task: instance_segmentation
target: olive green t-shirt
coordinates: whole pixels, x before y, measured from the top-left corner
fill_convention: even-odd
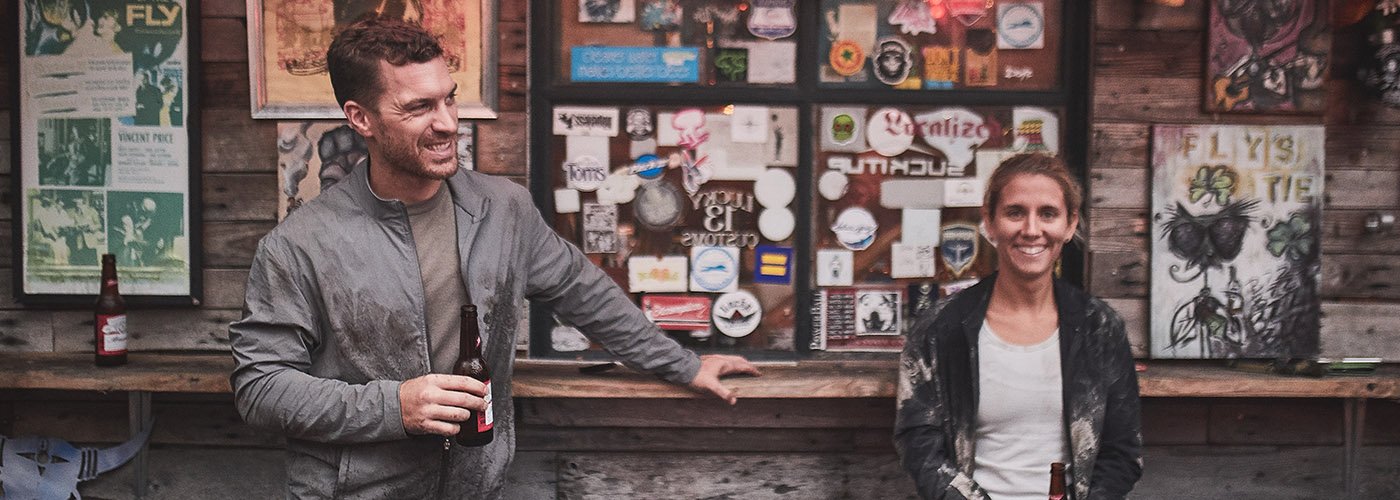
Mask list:
[[[449,189],[444,184],[432,198],[419,203],[406,206],[408,213],[425,295],[425,317],[427,329],[431,369],[435,373],[450,373],[460,351],[460,307],[466,303],[467,294],[462,278],[455,220],[455,211]]]

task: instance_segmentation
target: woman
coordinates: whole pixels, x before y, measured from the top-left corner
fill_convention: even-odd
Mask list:
[[[1082,191],[1059,158],[1025,153],[1006,160],[989,179],[982,214],[988,238],[996,248],[1000,272],[963,291],[942,300],[919,318],[902,354],[895,442],[903,463],[925,499],[1044,499],[1049,487],[1049,463],[1066,462],[1071,499],[1123,499],[1141,475],[1140,404],[1134,366],[1121,318],[1101,301],[1052,276],[1064,244],[1071,240],[1079,223]]]

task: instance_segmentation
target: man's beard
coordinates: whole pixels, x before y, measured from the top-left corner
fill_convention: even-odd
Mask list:
[[[390,168],[419,178],[431,180],[445,180],[449,178],[456,172],[457,160],[457,149],[456,139],[454,136],[448,150],[452,151],[451,169],[443,173],[434,172],[420,155],[417,141],[406,141],[388,140],[384,141],[383,157]]]

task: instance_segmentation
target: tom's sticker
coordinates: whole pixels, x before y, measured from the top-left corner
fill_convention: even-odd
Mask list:
[[[943,226],[941,234],[941,243],[939,248],[942,260],[954,277],[959,277],[969,269],[973,263],[979,247],[979,236],[976,226],[969,224],[950,224]]]
[[[579,191],[590,192],[597,190],[609,176],[606,167],[597,157],[589,155],[583,155],[565,163],[564,168],[568,187]]]

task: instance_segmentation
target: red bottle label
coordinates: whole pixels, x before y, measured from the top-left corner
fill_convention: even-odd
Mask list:
[[[484,432],[492,429],[494,423],[492,393],[490,380],[484,382],[486,389],[485,394],[483,398],[486,404],[484,411],[478,412],[477,427],[477,432]]]
[[[96,315],[95,327],[96,341],[96,350],[98,355],[119,355],[127,352],[127,339],[126,314],[118,315]]]

